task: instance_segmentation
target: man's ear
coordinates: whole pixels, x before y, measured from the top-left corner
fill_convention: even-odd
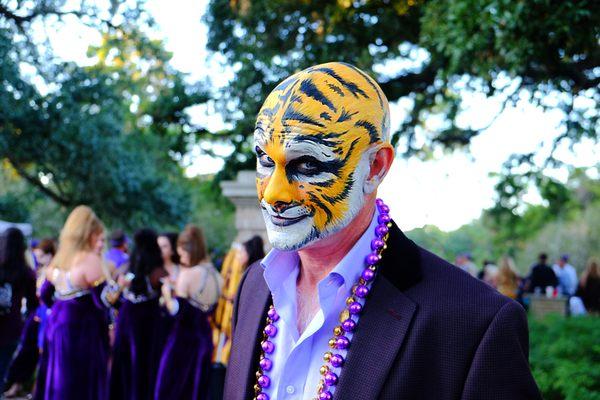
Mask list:
[[[363,191],[367,194],[374,192],[381,183],[388,172],[394,159],[394,149],[389,143],[385,143],[377,147],[376,147],[374,152],[369,156],[369,167],[370,169],[368,177],[365,181]]]

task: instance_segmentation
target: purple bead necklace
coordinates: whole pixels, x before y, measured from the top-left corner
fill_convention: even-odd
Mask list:
[[[314,400],[330,400],[334,397],[331,391],[338,383],[340,371],[336,374],[334,369],[343,367],[345,360],[341,354],[335,353],[335,350],[346,350],[350,347],[351,341],[345,334],[355,332],[363,306],[358,299],[366,299],[376,275],[378,264],[385,249],[388,236],[388,231],[391,226],[391,218],[389,214],[389,207],[380,199],[376,199],[376,205],[379,211],[378,224],[374,231],[375,237],[371,242],[372,252],[365,257],[365,267],[358,281],[352,288],[352,293],[346,300],[346,307],[340,314],[340,324],[334,328],[334,335],[329,341],[330,350],[324,353],[324,364],[320,369],[321,378],[317,388],[317,396]],[[268,311],[261,346],[262,351],[260,356],[259,369],[256,373],[256,383],[254,387],[255,395],[254,400],[271,400],[263,390],[269,388],[271,384],[271,380],[267,373],[273,369],[272,355],[276,349],[272,340],[278,333],[277,322],[280,318],[272,304]]]

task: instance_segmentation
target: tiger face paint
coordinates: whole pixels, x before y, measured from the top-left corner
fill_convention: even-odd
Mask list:
[[[274,247],[285,250],[298,250],[347,226],[364,205],[365,195],[376,190],[380,179],[376,176],[369,178],[370,164],[377,150],[382,146],[389,146],[389,106],[385,96],[375,81],[357,68],[344,63],[328,63],[309,68],[284,80],[269,94],[258,115],[254,135],[257,160],[257,191],[270,242]]]

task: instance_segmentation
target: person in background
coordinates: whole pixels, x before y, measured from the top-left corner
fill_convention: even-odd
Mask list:
[[[34,272],[27,263],[25,258],[26,246],[25,237],[19,229],[12,227],[0,234],[0,394],[4,392],[4,383],[7,371],[11,362],[24,326],[24,320],[21,314],[22,299],[26,300],[27,311],[25,317],[26,319],[32,316],[37,308],[38,302],[36,295],[36,280]]]
[[[531,267],[529,275],[527,279],[527,283],[525,288],[527,292],[534,293],[537,288],[540,293],[544,293],[546,287],[554,287],[558,286],[558,280],[553,270],[547,263],[548,257],[546,253],[541,253],[538,257],[538,262]]]
[[[473,277],[477,277],[477,267],[473,261],[472,255],[469,253],[462,253],[457,256],[456,261],[456,266],[468,273]]]
[[[498,268],[493,262],[489,260],[485,260],[483,268],[479,272],[477,276],[478,278],[486,283],[492,287],[496,288],[497,286]]]
[[[158,244],[156,232],[150,229],[141,229],[134,234],[134,247],[130,257],[129,272],[126,277],[121,277],[122,285],[127,287],[123,293],[118,315],[110,379],[110,400],[144,400],[152,398],[159,364],[167,333],[162,327],[159,300],[161,279],[168,275],[163,266],[163,258]]]
[[[500,260],[497,277],[497,290],[502,294],[512,299],[517,299],[519,286],[519,278],[517,274],[514,262],[512,258],[508,256],[503,256]]]
[[[33,249],[33,253],[37,264],[36,270],[47,267],[54,256],[56,252],[56,246],[54,240],[50,238],[45,238],[38,242]]]
[[[128,238],[122,230],[118,229],[113,231],[111,235],[109,240],[110,248],[105,255],[105,260],[109,262],[114,268],[117,274],[118,275],[124,271],[124,267],[128,264],[129,260],[128,249]]]
[[[5,393],[5,397],[10,398],[19,396],[22,397],[26,395],[25,388],[26,383],[32,381],[38,362],[43,339],[43,334],[47,319],[49,309],[43,303],[38,306],[36,313],[26,320],[21,339],[20,345],[8,372],[6,380],[8,389]],[[50,263],[56,252],[56,246],[54,240],[50,238],[46,238],[36,243],[33,252],[37,265],[36,272],[37,276],[38,288],[43,283],[46,274],[46,270]]]
[[[591,258],[588,262],[585,270],[582,275],[576,294],[582,301],[587,312],[596,314],[600,313],[600,262],[595,258]]]
[[[218,301],[223,283],[220,275],[209,260],[202,231],[194,225],[188,225],[179,237],[177,247],[182,267],[176,282],[173,296],[172,288],[163,284],[162,292],[165,305],[176,318],[174,327],[168,339],[161,359],[155,391],[155,400],[179,400],[189,399],[206,400],[208,395],[208,376],[210,369],[213,345],[209,316]]]
[[[58,251],[48,268],[47,278],[40,291],[40,297],[51,309],[44,337],[43,348],[34,396],[35,400],[105,400],[108,395],[108,360],[109,356],[108,319],[109,302],[114,300],[119,293],[112,281],[110,286],[104,283],[108,273],[102,262],[101,252],[104,246],[104,227],[101,221],[88,206],[78,206],[70,213],[60,234]]]
[[[244,270],[255,262],[265,257],[263,240],[260,236],[256,235],[251,238],[243,243],[240,247],[237,255],[240,263],[244,266],[243,268]]]
[[[566,296],[570,296],[574,295],[577,289],[578,283],[577,275],[576,271],[574,267],[568,263],[569,259],[569,254],[563,254],[557,261],[557,263],[553,265],[553,270],[558,280],[558,287],[560,293]]]
[[[164,264],[164,268],[167,272],[172,283],[175,284],[180,268],[180,260],[176,248],[177,246],[178,234],[174,232],[166,232],[159,235],[157,240],[160,248]]]

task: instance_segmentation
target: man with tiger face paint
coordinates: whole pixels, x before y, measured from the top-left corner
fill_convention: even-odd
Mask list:
[[[240,285],[232,322],[233,339],[225,386],[225,400],[315,399],[323,400],[422,399],[541,399],[527,363],[527,323],[521,306],[410,241],[391,220],[388,207],[375,195],[395,156],[389,138],[390,115],[387,99],[376,82],[356,67],[342,63],[327,63],[306,69],[281,82],[267,98],[258,115],[254,133],[257,162],[257,191],[272,249],[265,258],[249,267]]]
[[[270,241],[274,247],[287,250],[297,250],[341,230],[351,222],[364,205],[367,198],[373,196],[393,157],[393,151],[389,141],[389,107],[386,97],[374,81],[360,70],[348,65],[333,63],[310,68],[286,79],[268,96],[258,115],[254,134],[257,159],[257,189]],[[381,150],[387,153],[386,165],[379,169],[378,174],[370,174],[370,165]]]

